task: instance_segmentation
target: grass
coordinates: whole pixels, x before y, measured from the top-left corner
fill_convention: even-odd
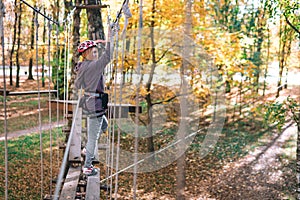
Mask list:
[[[22,136],[8,141],[8,168],[9,166],[8,175],[9,199],[40,199],[41,192],[41,164],[40,160],[41,156],[40,151],[40,134],[30,134],[32,135]],[[51,156],[50,153],[50,132],[42,132],[43,163],[43,172],[44,176],[43,187],[44,194],[49,194],[50,183],[54,176],[56,176],[58,172],[59,162],[61,159],[61,155],[59,155],[58,145],[57,140],[60,141],[63,139],[61,128],[52,129],[52,147],[53,151]],[[5,167],[3,162],[0,166],[0,199],[4,198]],[[0,141],[0,159],[4,161],[4,142]],[[51,163],[53,168],[50,169]]]

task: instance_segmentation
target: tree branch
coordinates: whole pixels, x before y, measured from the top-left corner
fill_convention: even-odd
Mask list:
[[[152,106],[155,105],[164,103],[169,102],[176,98],[180,96],[183,96],[191,94],[193,92],[189,92],[189,93],[178,94],[165,100],[163,100],[158,102],[152,103]]]
[[[292,30],[293,28],[295,32],[296,31],[300,36],[300,30],[299,30],[291,23],[286,15],[287,14],[284,14],[287,24],[291,26]]]

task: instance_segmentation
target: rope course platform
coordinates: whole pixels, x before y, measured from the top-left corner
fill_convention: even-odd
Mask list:
[[[135,113],[137,108],[137,106],[130,104],[128,104],[108,103],[108,113],[110,113],[111,114],[107,116],[110,118],[118,118],[119,116],[119,112],[121,109],[121,118],[128,118],[130,112],[131,113]],[[52,100],[48,102],[53,109],[57,108],[57,105],[58,103],[59,111],[64,111],[66,105],[67,107],[66,111],[67,110],[69,112],[73,112],[73,107],[76,106],[77,102],[78,101],[72,100]],[[140,105],[138,108],[138,112],[141,113],[142,113],[142,108]],[[115,110],[115,116],[113,116],[114,112]]]
[[[79,106],[79,100],[69,100],[67,82],[68,84],[67,68],[68,70],[70,62],[64,61],[64,72],[65,76],[64,83],[64,100],[51,100],[51,94],[58,94],[59,89],[55,90],[50,90],[50,83],[48,90],[40,90],[39,81],[39,76],[37,73],[37,79],[38,85],[37,90],[29,91],[10,91],[6,90],[5,72],[3,67],[4,81],[4,89],[0,89],[0,95],[4,96],[4,102],[6,101],[6,96],[31,95],[38,94],[39,127],[40,143],[40,150],[41,186],[40,191],[41,197],[46,200],[85,199],[100,199],[100,190],[103,189],[109,191],[112,186],[112,180],[109,186],[104,186],[99,183],[110,179],[108,178],[100,181],[100,171],[95,175],[91,176],[87,176],[82,172],[82,168],[85,155],[82,152],[83,142],[87,134],[88,124],[83,122],[90,119],[95,116],[87,115]],[[44,182],[43,147],[42,121],[41,104],[40,94],[49,94],[48,107],[49,105],[49,123],[52,124],[52,118],[51,109],[57,109],[57,119],[59,119],[59,112],[63,111],[66,117],[73,121],[62,128],[62,132],[66,135],[65,145],[63,146],[64,154],[56,181],[56,185],[55,190],[50,183],[49,195],[45,195],[43,186]],[[48,66],[51,66],[51,62],[50,50],[52,25],[56,25],[56,41],[57,47],[60,46],[58,39],[59,28],[63,24],[67,32],[66,36],[67,42],[65,45],[65,60],[69,60],[69,55],[66,54],[69,52],[69,32],[71,29],[71,17],[76,9],[94,9],[109,8],[109,5],[79,5],[73,6],[74,9],[70,12],[67,18],[60,22],[55,21],[44,13],[42,13],[40,8],[34,7],[29,4],[24,0],[19,0],[34,11],[34,18],[36,45],[36,59],[37,69],[39,60],[38,53],[39,23],[38,16],[42,16],[43,18],[48,20]],[[118,142],[117,147],[119,148],[121,129],[115,130],[116,124],[110,124],[111,129],[107,135],[106,144],[97,144],[95,155],[95,159],[99,158],[98,153],[99,150],[106,150],[106,168],[108,162],[114,163],[115,160],[117,166],[119,156],[118,152],[114,152],[114,145]],[[120,118],[129,118],[131,113],[142,113],[142,107],[129,104],[117,103],[108,103],[107,118],[113,122]],[[110,38],[111,42],[113,39],[118,44],[119,19],[122,12],[125,16],[125,21],[122,32],[125,33],[127,25],[126,21],[131,15],[128,5],[129,0],[123,0],[123,3],[115,19],[109,26],[116,35]],[[5,194],[7,200],[8,198],[8,153],[6,123],[5,126],[5,179],[6,183],[5,188]],[[50,180],[54,183],[52,175],[52,133],[50,129],[50,163]],[[0,35],[2,40],[2,50],[4,50],[3,33],[2,35],[3,26],[2,19],[5,12],[1,12],[0,17]],[[110,176],[116,176],[115,185],[115,194],[117,194],[117,189],[118,173],[122,171],[116,167],[116,174]],[[113,102],[122,102],[121,98],[117,101],[115,94]],[[113,170],[108,168],[107,177],[109,177],[109,170],[112,175]],[[118,141],[113,141],[115,135],[118,136]],[[4,103],[5,110],[5,123],[6,121],[6,104]],[[2,52],[3,56],[3,66],[5,66],[4,61],[4,52]],[[137,144],[135,144],[135,152],[137,152]],[[49,80],[51,80],[50,69],[49,71]],[[59,57],[56,62],[59,66]],[[134,195],[136,192],[136,187],[134,187]],[[116,48],[115,52],[118,52],[118,48]],[[142,8],[142,2],[139,7]],[[136,181],[136,172],[134,175]],[[1,1],[0,6],[3,6]],[[108,22],[111,22],[109,18]]]
[[[68,159],[68,165],[65,166],[65,171],[67,171],[66,178],[63,179],[61,191],[59,196],[59,200],[72,199],[100,199],[100,189],[108,190],[110,187],[104,187],[100,185],[100,171],[96,175],[90,176],[83,175],[81,169],[84,158],[81,152],[82,148],[82,137],[84,137],[84,134],[82,125],[82,121],[88,117],[84,115],[81,108],[77,105],[77,101],[73,101],[53,100],[51,103],[55,104],[60,103],[62,104],[67,103],[72,109],[71,115],[73,115],[72,119],[72,128],[68,127],[63,129],[68,135],[67,143],[69,143],[69,149],[64,149],[67,151]],[[124,111],[123,115],[121,114],[122,117],[128,117],[128,112],[135,112],[136,106],[128,104],[114,105],[116,104],[108,104],[109,109],[114,109],[119,106],[120,109]],[[97,144],[98,147],[95,149],[99,149],[95,153],[95,157],[97,160],[99,150],[107,150],[109,146],[108,144]],[[48,200],[52,199],[52,195],[46,195],[43,200]],[[141,107],[138,107],[139,111],[142,111]]]

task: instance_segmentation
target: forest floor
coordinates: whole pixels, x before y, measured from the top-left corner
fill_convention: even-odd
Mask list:
[[[208,183],[202,186],[208,193],[208,197],[220,197],[216,199],[294,199],[296,193],[286,193],[288,188],[292,191],[295,191],[296,176],[295,175],[295,162],[291,162],[288,157],[295,157],[295,141],[297,133],[297,127],[292,122],[285,127],[283,132],[279,133],[274,132],[273,137],[268,139],[263,146],[258,147],[251,151],[245,156],[233,162],[231,162],[223,166],[219,173]]]
[[[216,150],[202,160],[193,149],[187,151],[187,159],[186,178],[187,184],[185,192],[188,199],[242,199],[256,200],[273,199],[295,199],[296,189],[296,164],[295,157],[297,129],[295,123],[288,121],[281,132],[276,129],[270,129],[266,130],[267,134],[260,134],[261,137],[254,138],[256,143],[244,144],[247,150],[240,154],[235,154],[234,149],[239,149],[238,142],[231,140],[231,144],[227,142],[228,147],[224,148],[220,147],[220,153]],[[151,174],[147,173],[138,175],[138,193],[139,199],[174,199],[176,191],[175,182],[176,162],[169,166]],[[133,178],[126,173],[119,176],[120,182],[120,199],[132,199],[132,194],[131,181],[128,181],[128,177]],[[279,100],[283,99],[290,95],[293,95],[300,100],[300,86],[294,86],[282,91]],[[17,137],[19,136],[33,133],[38,129],[33,127],[25,130],[9,132],[9,136]],[[33,81],[29,88],[27,84],[26,90],[36,90],[36,86]],[[221,153],[229,147],[233,156]],[[239,129],[242,124],[234,125],[227,127],[228,130],[234,128]],[[247,130],[251,130],[254,135],[259,132],[255,127],[251,127]],[[11,87],[7,88],[11,91],[20,91],[22,90]],[[236,137],[240,138],[244,137],[243,133],[237,133]],[[42,129],[46,130],[49,124],[45,124]],[[260,103],[264,103],[267,99],[260,99]],[[274,95],[270,93],[266,98],[269,98]],[[219,140],[225,139],[226,134]],[[0,140],[4,135],[0,133]],[[24,81],[23,84],[28,83],[28,81]],[[161,177],[159,181],[156,177]],[[222,140],[218,143],[222,144]],[[125,183],[129,185],[125,187]]]

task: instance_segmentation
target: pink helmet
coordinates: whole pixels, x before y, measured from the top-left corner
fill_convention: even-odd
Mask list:
[[[81,54],[88,49],[92,47],[93,47],[97,46],[96,42],[95,42],[91,40],[87,40],[83,42],[78,46],[78,47],[77,49],[80,54]]]

